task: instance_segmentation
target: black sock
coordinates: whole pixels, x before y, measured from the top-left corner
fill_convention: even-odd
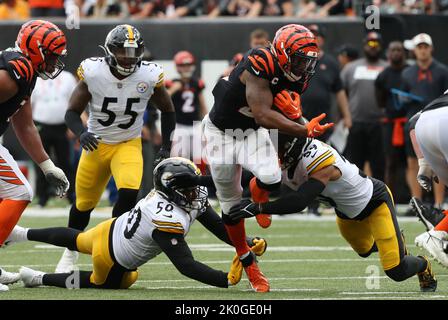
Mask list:
[[[118,217],[124,213],[131,210],[134,206],[135,206],[139,190],[133,189],[127,189],[123,188],[118,190],[118,199],[115,205],[114,206],[112,214],[113,217]]]
[[[90,282],[90,277],[92,273],[91,271],[72,271],[71,273],[49,274],[45,274],[42,279],[43,285],[49,286],[53,286],[63,288],[75,289],[84,288],[92,288],[96,286]]]
[[[250,250],[249,253],[245,258],[241,259],[240,259],[242,263],[243,267],[246,267],[252,264],[255,259],[254,255]]]
[[[77,209],[75,204],[73,204],[70,210],[69,217],[68,227],[82,231],[85,230],[89,223],[90,219],[90,215],[93,210],[93,208],[89,210],[85,211],[81,211]]]
[[[55,245],[60,247],[64,247],[73,250],[77,250],[76,241],[77,236],[81,233],[81,231],[74,229],[62,227],[55,227],[57,228],[33,229],[28,230],[27,236],[28,240],[42,242]]]
[[[399,265],[389,270],[386,270],[385,272],[387,276],[396,281],[402,281],[407,279],[411,277],[420,272],[424,271],[427,267],[427,261],[420,257],[416,257],[408,255],[403,257]]]

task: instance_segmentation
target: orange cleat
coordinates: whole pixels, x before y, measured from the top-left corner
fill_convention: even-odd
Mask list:
[[[269,292],[270,288],[269,282],[268,280],[261,271],[258,266],[255,260],[251,265],[250,265],[244,268],[250,284],[252,288],[255,292]]]
[[[251,195],[252,199],[255,203],[264,203],[269,201],[269,192],[260,188],[256,183],[256,177],[253,177],[250,182],[249,188],[250,188]],[[271,215],[261,213],[261,214],[256,215],[256,219],[258,224],[263,228],[267,228],[271,225],[272,219]]]

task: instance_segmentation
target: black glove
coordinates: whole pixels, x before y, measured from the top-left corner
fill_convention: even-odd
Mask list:
[[[194,187],[198,185],[199,185],[199,176],[192,173],[186,172],[182,173],[179,173],[175,174],[169,178],[168,177],[168,182],[167,187],[170,188],[181,188],[179,189],[186,188]]]
[[[81,147],[87,151],[93,151],[97,149],[98,145],[98,140],[102,140],[101,139],[99,136],[87,131],[86,131],[82,133],[79,138]]]
[[[156,167],[159,163],[165,159],[169,158],[170,156],[170,151],[166,149],[162,146],[156,156],[153,166]]]
[[[249,199],[245,199],[240,202],[240,203],[235,205],[231,208],[229,212],[229,216],[233,221],[237,221],[243,218],[249,218],[254,217],[260,213],[259,206],[258,204],[254,203],[250,200]]]

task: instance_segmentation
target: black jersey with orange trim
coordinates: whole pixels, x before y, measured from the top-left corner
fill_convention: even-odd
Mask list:
[[[213,108],[210,112],[209,116],[214,125],[223,131],[226,129],[258,129],[259,125],[255,121],[247,102],[246,95],[246,87],[240,80],[241,73],[246,70],[254,76],[266,79],[270,82],[270,88],[274,97],[279,92],[285,89],[293,91],[301,94],[307,86],[296,82],[292,82],[287,79],[268,47],[253,48],[245,54],[243,58],[228,77],[220,79],[213,89],[213,94],[215,99]]]
[[[9,119],[24,103],[30,97],[36,82],[36,76],[30,61],[19,52],[14,50],[6,50],[0,52],[0,69],[8,72],[10,76],[17,84],[19,89],[16,95],[11,98],[7,101],[0,103],[0,137],[6,130],[9,123]]]
[[[174,79],[171,81],[167,81],[166,86],[169,87],[172,83],[177,81],[182,84],[182,88],[176,92],[171,96],[175,108],[176,114],[176,122],[185,125],[192,126],[194,121],[201,121],[200,112],[199,95],[205,87],[204,83],[201,79],[191,78],[188,83],[184,83],[179,79]]]

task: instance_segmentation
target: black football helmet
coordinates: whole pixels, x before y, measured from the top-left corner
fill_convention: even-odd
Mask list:
[[[153,175],[154,187],[157,192],[189,213],[193,210],[197,210],[198,213],[202,213],[205,210],[208,203],[208,196],[207,189],[202,186],[197,186],[186,188],[181,188],[167,187],[170,178],[175,174],[188,172],[199,176],[201,172],[193,162],[187,159],[179,157],[166,158],[158,164],[154,169]]]
[[[292,167],[295,167],[300,160],[302,155],[302,151],[305,144],[311,140],[311,138],[303,137],[295,137],[280,133],[279,132],[278,139],[277,151],[281,165],[281,170],[286,170]],[[302,115],[299,119],[298,123],[305,125],[308,121]]]
[[[143,39],[139,31],[134,27],[127,24],[117,26],[109,32],[106,38],[103,50],[105,50],[107,63],[119,73],[122,75],[127,76],[133,73],[139,66],[144,54],[145,48]]]

